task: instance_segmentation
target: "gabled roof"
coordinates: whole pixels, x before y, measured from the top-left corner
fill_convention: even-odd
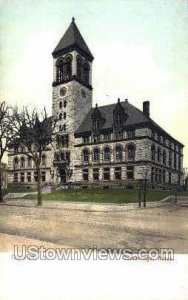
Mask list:
[[[94,57],[93,56],[87,45],[82,36],[77,26],[76,26],[74,18],[72,18],[72,21],[70,25],[66,31],[62,38],[54,50],[52,54],[55,56],[60,53],[66,53],[73,49],[75,49],[86,55],[87,58],[91,61],[92,61]]]
[[[98,109],[105,120],[105,121],[101,128],[99,129],[102,131],[107,129],[112,130],[113,128],[113,115],[114,111],[118,104],[119,103],[123,108],[128,116],[128,117],[125,123],[124,122],[124,127],[130,127],[134,126],[137,127],[140,125],[144,125],[144,124],[151,128],[155,128],[161,132],[165,134],[171,139],[178,143],[178,144],[182,146],[184,145],[175,139],[156,123],[149,117],[147,116],[140,110],[131,104],[127,101],[122,101],[117,103],[98,107]],[[83,121],[78,128],[75,133],[75,135],[79,136],[86,132],[92,132],[92,115],[95,109],[96,108],[91,108],[90,110]]]
[[[125,124],[125,126],[134,125],[142,123],[148,122],[150,119],[146,116],[138,109],[126,101],[122,102],[120,102],[121,106],[125,109],[125,111],[129,116]],[[117,105],[117,103],[113,104],[99,107],[98,108],[105,119],[105,122],[101,128],[101,130],[109,129],[113,128],[113,114],[115,109]],[[76,131],[75,133],[77,134],[88,131],[92,131],[92,115],[95,109],[96,108],[92,108],[89,112],[84,120]]]

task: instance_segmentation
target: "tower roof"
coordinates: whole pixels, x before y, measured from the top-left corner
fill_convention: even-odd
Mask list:
[[[72,17],[72,21],[65,33],[54,50],[52,54],[55,58],[56,57],[60,54],[64,54],[69,52],[75,49],[81,54],[85,55],[88,60],[92,61],[94,58],[92,54],[82,36],[78,28],[75,23],[75,19],[73,18]]]

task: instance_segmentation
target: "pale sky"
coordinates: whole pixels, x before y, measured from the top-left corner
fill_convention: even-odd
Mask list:
[[[69,25],[73,16],[79,29],[95,58],[93,65],[93,106],[96,102],[100,105],[116,102],[119,96],[123,101],[127,97],[131,103],[141,109],[143,100],[149,100],[151,105],[151,116],[160,126],[185,145],[184,152],[184,166],[188,167],[188,41],[188,0],[182,0],[95,0],[6,0],[0,1],[1,37],[1,79],[1,100],[21,106],[30,104],[40,110],[45,105],[51,114],[52,94],[52,52]]]

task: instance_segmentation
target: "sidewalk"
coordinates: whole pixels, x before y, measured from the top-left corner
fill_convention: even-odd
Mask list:
[[[93,203],[89,202],[85,203],[81,202],[75,202],[53,201],[45,201],[44,199],[43,203],[42,208],[54,209],[73,210],[87,211],[104,212],[116,212],[121,211],[119,212],[136,209],[140,209],[139,206],[138,202],[136,203],[119,204],[115,203],[114,204],[110,203]],[[7,200],[4,205],[14,206],[35,207],[37,206],[37,200],[15,199],[13,200]],[[147,202],[146,204],[146,208],[149,207],[147,208],[166,206],[172,205],[172,204],[171,200],[170,202],[168,198],[164,199],[160,201]],[[39,209],[42,207],[36,207]]]

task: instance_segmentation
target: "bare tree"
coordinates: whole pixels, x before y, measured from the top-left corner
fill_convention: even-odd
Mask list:
[[[15,117],[13,109],[4,102],[3,102],[1,103],[0,104],[0,202],[3,202],[2,183],[2,162],[5,152],[8,150],[9,146],[15,138],[16,133],[13,130],[12,124],[13,124]]]
[[[35,109],[30,113],[28,109],[24,108],[20,114],[16,109],[16,121],[14,124],[14,131],[18,132],[19,138],[19,143],[24,146],[26,149],[25,153],[28,157],[32,158],[35,164],[36,171],[37,175],[37,185],[38,201],[38,205],[42,205],[42,197],[41,188],[42,190],[41,170],[42,156],[43,154],[53,142],[55,135],[56,121],[54,117],[48,117],[45,109],[40,115]]]

